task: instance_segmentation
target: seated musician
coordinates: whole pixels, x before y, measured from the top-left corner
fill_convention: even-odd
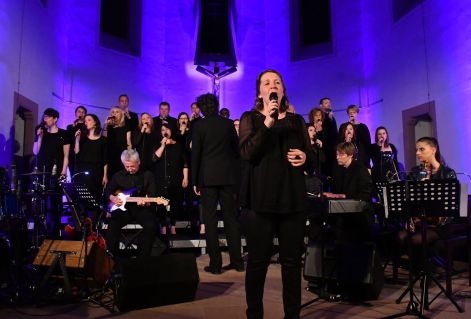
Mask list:
[[[412,168],[409,178],[416,181],[427,180],[435,180],[456,179],[456,174],[454,170],[444,165],[441,158],[438,142],[434,137],[423,137],[416,141],[416,156],[421,164]],[[422,234],[419,230],[424,225],[426,225],[426,231],[427,243],[432,250],[437,250],[436,242],[440,239],[443,226],[451,220],[445,217],[434,217],[423,219],[416,217],[407,222],[405,229],[399,231],[398,236],[399,245],[402,250],[401,252],[405,252],[408,237],[411,239],[412,257],[420,259],[422,246]]]
[[[367,168],[359,161],[355,159],[355,145],[350,142],[345,142],[337,145],[336,156],[338,167],[334,168],[333,177],[333,193],[324,192],[324,195],[328,198],[346,198],[367,201],[371,201],[372,189],[372,180]]]
[[[348,199],[361,200],[367,202],[371,202],[372,192],[372,180],[367,168],[359,161],[355,159],[355,145],[350,142],[344,142],[337,145],[336,150],[337,165],[333,170],[332,193],[324,191],[324,195],[329,199]],[[331,217],[332,228],[334,232],[335,240],[343,242],[358,242],[369,241],[372,237],[371,228],[373,217],[366,209],[365,212],[350,214],[341,214]]]
[[[157,232],[156,209],[154,205],[142,200],[136,203],[130,202],[125,204],[126,211],[118,209],[111,212],[111,217],[108,224],[108,229],[106,237],[107,249],[116,259],[118,253],[120,233],[122,227],[134,221],[142,226],[141,240],[139,257],[148,256],[150,255],[153,242]],[[117,196],[117,192],[134,190],[130,196],[143,197],[152,197],[156,196],[156,188],[154,176],[150,171],[144,171],[140,170],[140,161],[138,151],[133,150],[124,150],[121,155],[121,160],[125,168],[115,174],[107,185],[106,190],[106,195],[112,205],[122,205],[123,201]]]

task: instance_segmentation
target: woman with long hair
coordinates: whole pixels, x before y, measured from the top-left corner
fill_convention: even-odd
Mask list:
[[[355,150],[354,159],[360,161],[366,168],[370,169],[370,159],[368,153],[367,147],[362,142],[357,139],[356,131],[353,124],[348,122],[340,128],[338,139],[338,143],[351,143],[355,146]]]
[[[107,169],[108,180],[110,180],[113,175],[124,168],[120,158],[123,151],[127,149],[131,149],[131,133],[125,123],[125,116],[123,111],[118,107],[113,107],[110,111],[110,113],[106,120],[104,129],[103,130],[103,136],[107,137],[107,155],[108,171]]]
[[[397,149],[389,140],[389,134],[386,128],[381,126],[376,129],[375,136],[375,143],[370,146],[370,153],[373,165],[372,168],[372,176],[373,182],[390,181],[399,180],[398,172]]]
[[[153,153],[157,145],[160,138],[158,132],[155,130],[152,116],[148,112],[143,112],[140,116],[138,127],[133,131],[131,135],[132,147],[138,151],[140,159],[141,164],[140,165],[141,169],[146,170],[150,170],[153,164],[152,157],[153,159]]]
[[[100,200],[98,195],[102,194],[103,187],[107,184],[108,180],[107,176],[106,147],[107,143],[105,137],[101,135],[101,124],[99,118],[94,114],[87,114],[84,119],[84,125],[86,134],[82,133],[82,129],[78,129],[75,134],[75,144],[74,149],[76,156],[76,161],[74,174],[76,178],[72,181],[79,181],[85,183],[91,193],[97,197],[96,199]]]
[[[153,159],[154,163],[152,170],[155,177],[158,193],[170,200],[170,210],[161,210],[161,213],[163,222],[161,226],[161,233],[166,234],[167,227],[170,226],[170,233],[173,235],[177,233],[175,227],[177,214],[181,213],[183,200],[183,190],[188,187],[189,180],[187,160],[185,154],[184,149],[180,142],[174,139],[170,126],[163,124],[161,127],[161,134],[162,138],[160,146],[155,150]]]

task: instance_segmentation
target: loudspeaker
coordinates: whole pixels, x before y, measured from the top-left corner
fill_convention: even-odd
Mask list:
[[[122,275],[117,292],[116,303],[120,311],[126,311],[172,304],[191,301],[194,300],[199,281],[199,276],[196,264],[196,259],[194,255],[188,254],[171,254],[154,257],[150,257],[124,260],[120,264]]]
[[[365,300],[376,299],[378,298],[384,284],[384,276],[380,258],[373,243],[338,243],[334,245],[325,245],[323,257],[321,253],[322,249],[320,245],[316,244],[308,245],[306,249],[304,269],[304,277],[307,281],[314,282],[335,282],[338,288],[340,293],[354,299]]]

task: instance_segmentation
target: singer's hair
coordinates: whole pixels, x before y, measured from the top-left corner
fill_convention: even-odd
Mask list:
[[[225,117],[227,117],[223,114],[226,114],[228,119],[229,117],[230,119],[230,113],[229,109],[224,107],[225,108],[220,109],[219,114],[220,116]]]
[[[162,101],[161,103],[160,101],[159,108],[159,109],[163,106],[165,105],[168,106],[169,110],[170,108],[170,103],[166,101]]]
[[[142,112],[140,116],[140,120],[138,125],[139,131],[142,129],[143,124],[142,119],[144,115],[146,115],[150,117],[150,128],[152,132],[153,130],[154,124],[152,116],[148,113],[146,112]]]
[[[88,111],[86,107],[82,105],[80,105],[75,108],[75,112],[73,113],[75,113],[80,109],[82,109],[86,115],[88,112]]]
[[[336,151],[341,154],[345,154],[349,156],[354,156],[356,152],[356,148],[354,144],[355,143],[349,142],[341,142],[343,143],[339,143],[336,147]]]
[[[432,137],[421,137],[423,138],[419,138],[416,142],[417,143],[421,142],[426,144],[436,149],[435,158],[438,162],[443,163],[441,156],[441,155],[438,142],[436,138]]]
[[[45,108],[43,115],[49,116],[55,118],[59,119],[59,112],[55,109],[51,108],[47,108],[46,110]]]
[[[283,79],[280,73],[277,71],[273,69],[267,69],[259,74],[256,79],[256,92],[255,105],[255,109],[261,111],[264,107],[263,100],[260,96],[260,91],[261,79],[264,74],[269,73],[273,73],[277,75],[280,79],[283,86],[283,97],[279,104],[279,109],[281,112],[285,112],[288,108],[288,98],[286,94],[286,87],[284,83]]]
[[[208,93],[200,95],[197,99],[197,105],[200,107],[201,111],[205,117],[209,117],[212,116],[217,115],[219,108],[219,102],[217,98],[214,94]]]
[[[129,103],[129,98],[127,94],[121,94],[120,96],[119,94],[118,101],[122,98],[120,97],[126,97]]]
[[[359,107],[356,105],[352,105],[354,104],[348,106],[346,111],[347,113],[348,115],[351,109],[352,110],[353,110],[358,114],[360,111]]]
[[[319,104],[320,106],[324,100],[329,100],[330,102],[331,99],[327,97],[324,97],[320,99]]]
[[[125,116],[123,110],[122,111],[119,107],[115,106],[116,107],[111,108],[109,115],[110,116],[112,116],[112,112],[114,111],[118,111],[120,114],[120,120],[117,126],[120,127],[126,126],[125,125]]]
[[[96,135],[100,135],[101,131],[101,123],[97,115],[93,114],[88,114],[84,117],[91,117],[95,123],[94,134]],[[88,135],[88,132],[87,133]]]
[[[189,117],[188,113],[184,112],[180,112],[177,117],[177,124],[179,129],[180,127],[180,119],[184,114],[187,118],[187,128],[188,130],[189,121]]]
[[[121,160],[124,165],[125,160],[126,161],[130,161],[135,163],[139,163],[140,162],[139,153],[134,149],[130,149],[128,150],[124,150],[121,154]]]
[[[165,123],[161,125],[161,129],[159,130],[162,130],[162,128],[165,128],[169,130],[170,131],[170,135],[168,136],[167,137],[167,138],[171,138],[172,136],[172,132],[173,134],[172,130],[171,125],[167,123]],[[165,137],[163,134],[162,137]],[[161,134],[163,133],[161,132],[160,132]]]
[[[350,126],[353,128],[353,132],[352,141],[355,141],[356,139],[356,131],[354,125],[349,122],[345,123],[347,124],[341,126],[338,139],[339,139],[339,142],[341,142],[345,141],[346,133],[348,126]]]
[[[383,126],[380,126],[376,128],[375,135],[375,139],[376,145],[379,141],[378,134],[379,130],[384,130],[386,133],[386,138],[384,142],[384,146],[387,147],[389,146],[389,133],[387,129]]]
[[[311,109],[308,115],[309,124],[310,123],[315,124],[314,122],[314,118],[316,114],[320,114],[321,116],[321,120],[324,121],[324,112],[320,109],[321,108],[315,107]]]

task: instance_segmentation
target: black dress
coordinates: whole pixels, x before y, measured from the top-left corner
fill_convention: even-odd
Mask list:
[[[108,127],[106,160],[108,164],[108,179],[111,180],[112,176],[117,172],[123,169],[124,167],[121,161],[121,153],[127,149],[127,138],[126,138],[128,130],[127,126],[117,127]]]
[[[107,144],[106,137],[101,136],[94,141],[86,136],[82,135],[80,139],[80,150],[76,157],[75,173],[88,171],[89,175],[81,174],[77,175],[74,181],[81,182],[87,186],[92,195],[94,195],[97,200],[100,200],[102,192],[102,183],[104,172],[104,167],[106,164],[106,146]]]
[[[187,165],[187,160],[182,146],[178,141],[174,144],[165,145],[165,149],[160,158],[154,157],[154,163],[152,167],[152,171],[154,174],[157,187],[157,193],[169,199],[170,201],[170,209],[169,216],[172,225],[175,225],[176,218],[176,214],[181,213],[183,200],[183,190],[182,186],[183,176],[183,170]]]
[[[397,149],[393,144],[389,144],[391,148],[391,151],[387,151],[385,152],[381,151],[381,147],[377,144],[371,144],[370,153],[373,165],[372,170],[372,176],[373,182],[388,181],[388,176],[392,176],[395,172],[398,172]]]

